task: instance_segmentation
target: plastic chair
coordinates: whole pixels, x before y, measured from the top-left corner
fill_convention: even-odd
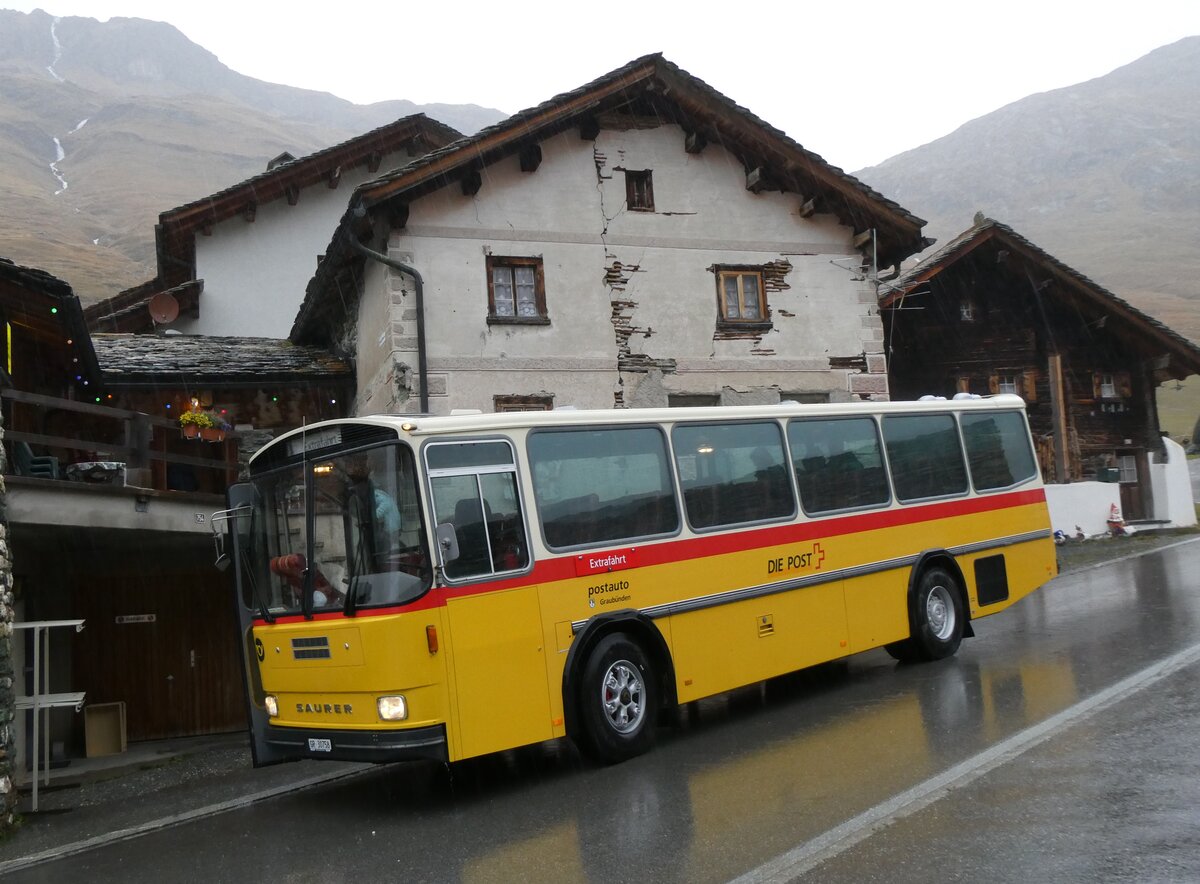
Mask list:
[[[58,458],[53,456],[35,456],[27,442],[20,441],[14,441],[12,445],[12,453],[17,475],[31,477],[55,479],[59,479],[59,465]]]

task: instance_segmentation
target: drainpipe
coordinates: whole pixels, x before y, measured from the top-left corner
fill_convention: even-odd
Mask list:
[[[367,257],[383,264],[388,267],[409,275],[415,280],[417,324],[418,377],[420,386],[420,410],[422,414],[429,414],[427,374],[427,359],[425,335],[425,321],[423,297],[423,279],[420,273],[412,266],[392,259],[386,255],[362,245],[347,227],[347,242],[357,251]],[[361,206],[356,209],[356,213],[362,210]]]

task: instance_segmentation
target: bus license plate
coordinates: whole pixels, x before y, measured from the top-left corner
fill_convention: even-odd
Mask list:
[[[309,750],[315,752],[330,752],[332,748],[331,740],[322,738],[308,738],[308,746]]]

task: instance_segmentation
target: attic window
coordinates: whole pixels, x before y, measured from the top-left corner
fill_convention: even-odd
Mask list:
[[[964,322],[974,322],[976,318],[976,305],[972,300],[964,299],[959,303],[960,313],[960,320]]]
[[[651,170],[631,171],[626,169],[625,173],[627,194],[627,208],[632,211],[654,211],[654,202]]]

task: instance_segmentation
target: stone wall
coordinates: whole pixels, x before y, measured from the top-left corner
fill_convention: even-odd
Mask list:
[[[6,493],[3,476],[6,466],[5,452],[0,446],[0,838],[14,826],[17,794],[14,782],[13,760],[14,756],[14,730],[16,726],[13,645],[12,637],[13,633],[14,602],[11,565],[7,536]],[[0,427],[0,440],[4,434]]]

